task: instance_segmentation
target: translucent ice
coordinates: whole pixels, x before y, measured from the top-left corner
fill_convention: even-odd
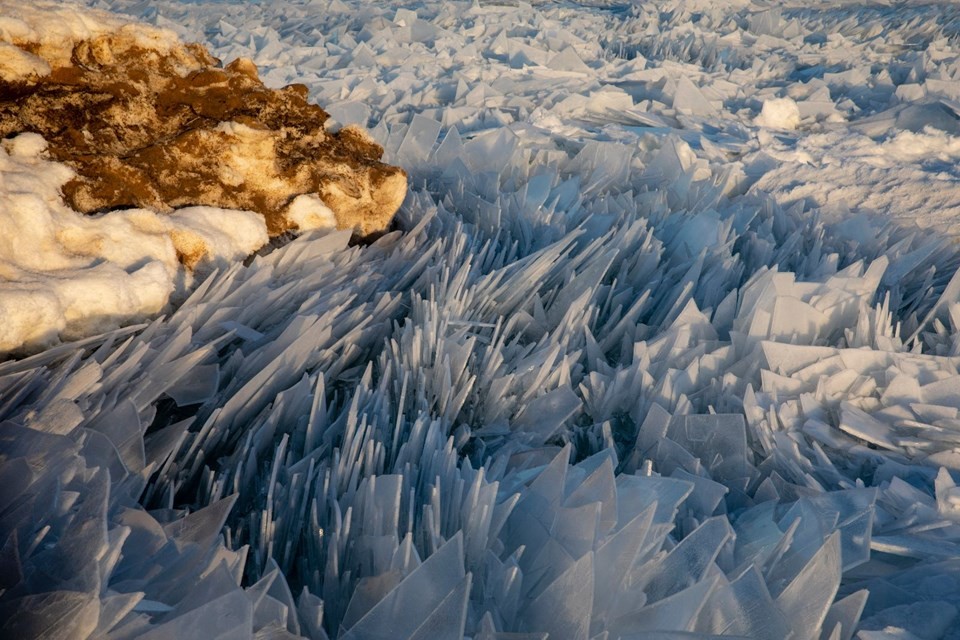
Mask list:
[[[302,81],[339,124],[361,120],[411,178],[396,230],[360,246],[348,234],[315,230],[211,275],[150,322],[0,363],[0,615],[0,634],[84,637],[234,637],[545,638],[849,638],[896,625],[921,638],[955,625],[960,599],[957,487],[960,482],[960,310],[957,285],[955,116],[945,97],[957,75],[954,5],[914,3],[889,11],[856,5],[780,8],[749,2],[651,2],[614,6],[449,2],[403,7],[357,2],[164,3],[98,2],[211,43],[220,58],[258,57],[272,82]],[[3,194],[48,188],[39,140],[4,141]],[[37,226],[20,225],[0,243],[21,265],[42,255]],[[49,206],[14,198],[11,215]],[[0,295],[0,315],[22,298]],[[0,18],[0,32],[15,36],[16,22]],[[0,1],[3,15],[24,4]]]
[[[673,103],[673,107],[679,112],[699,116],[708,116],[716,114],[716,110],[693,83],[691,80],[685,77],[681,77],[677,82],[677,87],[674,94]]]

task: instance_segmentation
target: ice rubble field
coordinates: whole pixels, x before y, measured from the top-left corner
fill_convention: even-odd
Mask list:
[[[960,253],[957,248],[960,69],[960,6],[949,3],[753,5],[745,2],[651,2],[632,5],[288,2],[252,3],[95,0],[91,5],[127,13],[210,45],[220,57],[252,56],[271,85],[303,81],[339,123],[365,123],[412,178],[397,230],[367,247],[348,246],[348,233],[309,233],[273,253],[214,273],[166,317],[0,364],[0,630],[12,637],[203,638],[595,638],[960,638]]]

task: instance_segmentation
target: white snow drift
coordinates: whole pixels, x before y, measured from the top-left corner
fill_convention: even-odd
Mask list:
[[[202,273],[249,255],[268,241],[264,218],[249,212],[225,212],[211,207],[190,207],[169,216],[146,210],[117,211],[93,217],[81,215],[64,205],[58,189],[73,176],[69,167],[43,159],[46,143],[36,134],[25,133],[4,142],[0,155],[0,319],[0,352],[55,344],[62,339],[83,337],[161,312],[175,292],[183,296],[193,276],[178,262],[177,251],[187,255],[197,250],[206,257],[200,267]]]
[[[73,175],[69,167],[45,159],[46,143],[38,134],[27,133],[3,141],[0,151],[0,353],[23,349],[32,350],[96,333],[158,314],[174,299],[182,299],[193,283],[195,273],[182,267],[176,253],[202,255],[198,270],[201,276],[253,252],[268,241],[263,217],[247,212],[226,212],[210,207],[188,207],[169,217],[145,210],[118,211],[95,217],[82,216],[64,205],[59,190]],[[48,2],[28,3],[0,1],[0,75],[9,82],[50,73],[50,65],[69,64],[72,50],[77,41],[121,31],[142,48],[167,50],[179,42],[175,34],[108,13]],[[39,56],[24,52],[8,43],[31,44]]]

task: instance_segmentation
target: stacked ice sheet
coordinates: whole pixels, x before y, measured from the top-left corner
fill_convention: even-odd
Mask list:
[[[685,84],[676,111],[649,114],[574,89],[601,65],[552,25],[616,24],[625,38],[647,15],[569,7],[424,6],[354,13],[333,5],[216,5],[220,34],[278,59],[281,38],[306,38],[312,23],[327,49],[292,50],[323,67],[333,53],[384,75],[371,76],[370,91],[402,77],[409,95],[422,95],[413,55],[438,43],[481,40],[486,61],[555,77],[517,85],[540,95],[542,118],[533,124],[522,97],[468,76],[435,110],[395,111],[377,130],[393,161],[410,168],[413,189],[401,212],[401,229],[364,248],[350,247],[344,234],[307,235],[246,265],[210,276],[170,317],[0,365],[0,617],[5,632],[27,637],[659,638],[960,638],[960,261],[954,243],[862,213],[836,219],[814,207],[789,206],[737,179],[735,135],[672,128],[705,107]],[[757,13],[751,34],[799,28],[799,41],[812,34],[798,22],[785,26],[782,14]],[[171,17],[205,21],[211,8],[193,4],[171,9]]]
[[[865,272],[859,262],[839,272],[829,245],[801,280],[750,261],[760,247],[783,245],[770,230],[802,222],[767,201],[739,232],[718,216],[728,235],[701,248],[696,257],[668,248],[684,239],[670,228],[687,215],[653,199],[644,212],[625,206],[596,231],[571,211],[556,240],[540,248],[522,238],[525,197],[506,191],[491,203],[518,226],[491,236],[446,210],[462,206],[449,191],[440,207],[427,192],[413,196],[405,212],[420,223],[364,249],[347,247],[344,234],[301,238],[279,251],[212,277],[175,313],[142,329],[57,348],[2,368],[6,504],[2,521],[9,581],[3,604],[17,630],[59,618],[71,620],[75,637],[98,630],[109,635],[261,632],[368,637],[449,637],[523,631],[584,638],[673,630],[777,638],[851,634],[869,587],[881,594],[869,611],[960,596],[941,587],[956,560],[955,437],[960,396],[956,357],[905,352],[887,303],[873,304],[883,274],[933,240],[880,238],[873,250],[884,253]],[[816,226],[796,232],[804,263],[830,236]],[[565,194],[563,169],[551,181],[520,178],[524,195],[540,180],[548,203]],[[949,354],[932,321],[920,336]],[[930,587],[904,589],[918,565]],[[940,246],[926,255],[931,272],[947,254]]]

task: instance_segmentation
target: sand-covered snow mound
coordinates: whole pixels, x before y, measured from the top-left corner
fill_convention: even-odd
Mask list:
[[[6,250],[1,253],[0,305],[6,321],[0,329],[0,352],[40,346],[85,335],[161,311],[174,293],[185,293],[195,268],[205,272],[251,254],[271,237],[292,229],[347,228],[361,237],[385,230],[406,194],[406,174],[378,161],[383,151],[360,127],[346,127],[333,134],[324,129],[327,113],[307,100],[306,86],[293,85],[277,90],[265,88],[252,61],[240,58],[223,68],[201,45],[183,45],[172,32],[120,19],[111,14],[56,4],[3,2],[0,7],[0,139],[5,139],[0,158],[0,234]]]

